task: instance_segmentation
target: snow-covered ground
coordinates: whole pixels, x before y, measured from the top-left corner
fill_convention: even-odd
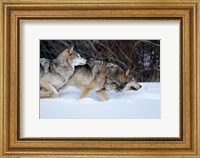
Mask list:
[[[79,99],[80,92],[77,88],[70,87],[61,92],[59,97],[52,99],[40,99],[40,119],[159,119],[160,117],[160,83],[139,83],[143,86],[140,90],[136,91],[130,91],[123,93],[117,93],[113,91],[109,91],[107,92],[110,98],[108,101],[101,101],[95,93],[96,92],[91,92],[87,97],[83,99]]]

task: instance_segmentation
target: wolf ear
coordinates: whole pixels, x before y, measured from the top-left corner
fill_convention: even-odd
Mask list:
[[[124,70],[121,76],[122,81],[125,81],[127,79],[129,72],[129,70],[128,70],[125,72]]]
[[[68,49],[65,49],[65,52],[64,50],[66,58],[68,58],[70,55],[71,57],[71,55],[73,51],[72,52],[70,48],[66,48]]]
[[[74,45],[69,49],[68,56],[71,56],[73,52],[74,48]]]
[[[74,45],[72,45],[70,49],[71,54],[72,53],[74,49]]]
[[[128,69],[125,74],[125,76],[128,76],[130,72],[130,70]]]

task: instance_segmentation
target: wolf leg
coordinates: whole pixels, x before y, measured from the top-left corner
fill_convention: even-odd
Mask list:
[[[41,92],[40,94],[44,96],[44,97],[49,94],[50,95],[46,97],[54,97],[58,96],[59,93],[58,92],[52,85],[46,82],[42,82],[40,83],[41,87],[45,88],[47,91],[46,92],[42,91]]]
[[[58,91],[63,90],[69,87],[69,85],[67,83],[57,89],[60,90]]]
[[[40,98],[49,98],[52,94],[52,92],[48,91],[40,91]]]
[[[51,91],[47,91],[44,87],[40,87],[40,98],[49,98],[52,94],[52,92]]]
[[[83,88],[81,91],[80,95],[80,99],[81,99],[87,96],[91,89],[92,88],[90,88],[86,87],[88,88]]]
[[[95,92],[99,95],[98,96],[103,100],[109,100],[109,98],[106,92],[106,90],[99,90]]]

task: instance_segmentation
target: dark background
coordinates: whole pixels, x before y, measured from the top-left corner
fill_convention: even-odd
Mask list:
[[[118,65],[124,69],[130,69],[137,82],[160,82],[160,40],[40,40],[40,58],[54,59],[65,49],[70,47],[74,44],[74,50],[78,52],[81,56],[87,59],[90,58],[111,62]]]

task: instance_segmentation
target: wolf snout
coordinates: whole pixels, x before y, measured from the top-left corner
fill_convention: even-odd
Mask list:
[[[82,59],[81,64],[84,65],[87,63],[87,60],[83,58]]]
[[[129,89],[137,91],[139,88],[132,87]]]
[[[135,91],[139,90],[142,86],[139,84],[136,86],[132,86],[131,85],[130,90],[135,90]]]

